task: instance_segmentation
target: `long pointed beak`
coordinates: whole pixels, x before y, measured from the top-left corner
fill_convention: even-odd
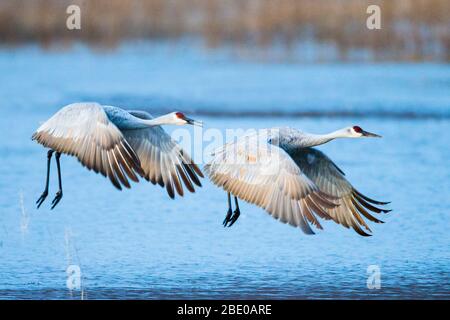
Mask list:
[[[366,137],[375,137],[380,138],[383,137],[374,133],[368,132],[363,130],[362,133],[363,136]]]
[[[203,122],[199,121],[189,118],[185,117],[185,119],[184,119],[187,123],[188,124],[196,126],[200,126],[201,127],[203,126]]]

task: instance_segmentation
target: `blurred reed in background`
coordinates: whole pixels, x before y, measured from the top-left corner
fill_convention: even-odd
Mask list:
[[[376,61],[396,60],[401,61],[450,61],[450,0],[444,0],[280,0],[144,0],[138,1],[114,0],[1,0],[0,5],[0,44],[5,45],[16,45],[35,41],[44,46],[69,45],[76,41],[105,48],[113,48],[123,41],[198,38],[211,48],[228,46],[247,56],[263,58],[275,48],[286,59],[302,58],[307,47],[315,47],[314,60],[356,60],[362,57],[367,60]],[[382,14],[382,30],[370,30],[366,29],[367,7],[371,4],[380,5]],[[66,28],[66,7],[72,3],[81,7],[81,30],[71,31]]]

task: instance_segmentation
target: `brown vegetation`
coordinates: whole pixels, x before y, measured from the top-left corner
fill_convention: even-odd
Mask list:
[[[70,43],[75,40],[108,47],[124,40],[143,39],[171,39],[185,37],[199,37],[210,47],[228,45],[258,53],[276,43],[288,54],[293,51],[296,45],[308,40],[316,43],[330,45],[336,48],[338,59],[352,59],[352,51],[365,49],[373,60],[450,60],[450,1],[445,0],[274,0],[78,0],[3,0],[0,4],[0,43],[5,44],[18,44],[31,41],[47,45],[55,43]],[[71,31],[66,28],[66,7],[71,4],[80,5],[82,16],[82,30]],[[380,5],[382,14],[382,29],[374,31],[366,29],[367,7],[370,3]]]

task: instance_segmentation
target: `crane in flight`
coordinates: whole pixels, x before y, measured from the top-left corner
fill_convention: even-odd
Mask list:
[[[318,217],[325,219],[330,219],[348,228],[352,228],[361,236],[369,236],[370,229],[363,217],[375,223],[383,223],[371,214],[390,211],[376,206],[390,203],[373,200],[356,190],[346,178],[343,171],[323,153],[313,147],[323,144],[338,138],[354,138],[379,137],[379,135],[365,131],[358,126],[352,126],[326,134],[311,134],[291,128],[273,128],[245,135],[236,140],[220,147],[213,152],[212,158],[205,166],[204,170],[214,184],[227,192],[228,200],[228,212],[223,222],[223,226],[233,226],[240,214],[238,198],[261,207],[278,220],[300,228],[305,234],[314,234],[309,223],[322,230]],[[231,194],[234,195],[235,209],[232,212]]]
[[[168,194],[171,198],[175,198],[175,190],[181,197],[184,193],[182,183],[191,192],[195,192],[194,184],[201,187],[200,179],[203,175],[200,169],[192,161],[189,155],[180,148],[163,129],[160,125],[200,125],[202,123],[186,117],[182,112],[174,112],[155,118],[145,111],[129,111],[113,106],[104,106],[97,103],[85,102],[87,103],[75,103],[65,106],[40,126],[32,136],[33,140],[50,149],[47,154],[47,171],[44,191],[36,202],[38,209],[48,195],[51,158],[55,152],[58,176],[59,189],[52,203],[52,209],[58,204],[63,195],[62,188],[60,158],[61,154],[73,155],[87,168],[108,177],[112,183],[119,191],[123,187],[131,188],[128,178],[138,183],[140,176],[153,183],[166,188]]]

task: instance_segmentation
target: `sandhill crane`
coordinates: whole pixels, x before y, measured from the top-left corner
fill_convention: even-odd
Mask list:
[[[365,236],[371,235],[362,230],[361,226],[371,233],[371,231],[361,215],[376,223],[382,222],[368,212],[385,213],[391,211],[376,207],[375,205],[385,205],[389,202],[382,202],[371,199],[357,191],[346,179],[342,170],[320,151],[312,148],[338,138],[381,137],[375,134],[362,130],[359,126],[352,126],[323,135],[306,133],[292,128],[281,128],[265,129],[257,133],[248,134],[215,150],[210,161],[206,165],[204,170],[214,184],[224,189],[228,196],[228,212],[222,225],[231,227],[240,215],[238,198],[263,208],[275,218],[283,222],[300,228],[305,234],[314,234],[309,222],[322,230],[322,226],[315,215],[325,219],[331,219],[347,228],[351,227],[359,234]],[[234,195],[235,209],[233,214],[230,193]]]
[[[123,186],[130,188],[129,178],[137,183],[139,175],[154,184],[158,183],[161,187],[165,186],[170,197],[175,198],[174,188],[179,195],[184,195],[181,180],[189,191],[194,192],[194,185],[201,186],[199,178],[204,176],[190,158],[160,126],[165,125],[201,125],[201,123],[186,117],[182,112],[174,112],[155,118],[145,111],[127,111],[117,107],[109,106],[103,106],[97,103],[74,103],[64,107],[39,127],[31,138],[49,149],[47,156],[47,172],[44,192],[36,202],[38,209],[46,198],[48,193],[51,157],[55,153],[58,174],[59,190],[52,202],[52,210],[62,198],[62,188],[60,162],[60,157],[62,153],[77,157],[81,164],[89,169],[108,177],[112,183],[117,189],[121,190]]]

